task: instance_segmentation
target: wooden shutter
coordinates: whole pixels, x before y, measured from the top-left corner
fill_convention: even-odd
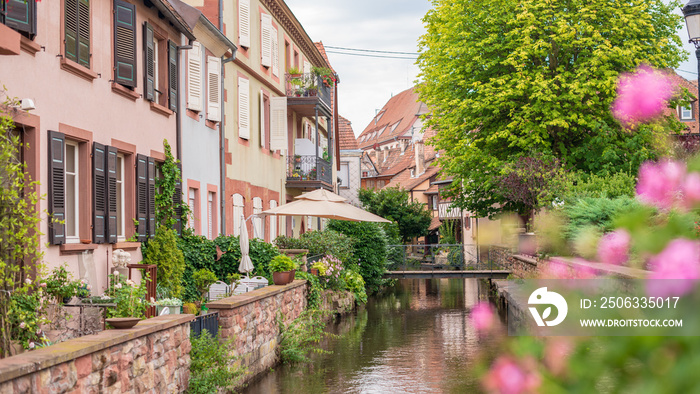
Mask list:
[[[201,44],[198,42],[194,42],[192,48],[188,52],[188,108],[189,108],[195,111],[202,111],[202,71],[201,48]]]
[[[77,17],[78,23],[78,63],[86,67],[90,68],[90,19],[89,0],[78,0],[78,13]]]
[[[148,181],[147,177],[148,165],[148,159],[145,155],[137,154],[136,173],[136,210],[138,241],[143,243],[147,238],[147,227],[148,205]]]
[[[135,5],[129,3],[122,0],[114,0],[114,62],[115,82],[130,87],[136,87],[136,26]]]
[[[89,0],[64,0],[64,25],[65,57],[69,59],[89,68],[90,66],[90,19]]]
[[[64,32],[65,54],[66,58],[75,62],[78,62],[78,0],[64,0]]]
[[[270,150],[285,150],[288,148],[287,133],[287,98],[283,96],[281,97],[271,97],[270,114],[271,131],[270,142]]]
[[[64,244],[66,240],[65,233],[65,137],[63,133],[49,130],[48,135],[49,142],[48,146],[49,162],[49,190],[48,194],[49,210],[51,217],[49,225],[49,242],[54,245]]]
[[[221,120],[221,82],[220,84],[221,78],[220,76],[221,72],[221,58],[209,56],[207,63],[208,85],[208,97],[207,118],[212,121],[216,122]]]
[[[107,224],[106,241],[109,243],[116,243],[118,230],[117,225],[117,154],[117,150],[115,147],[107,146],[106,149],[107,154],[106,159],[106,172],[107,180],[106,184],[107,204]]]
[[[250,46],[250,0],[239,0],[239,44],[244,47],[249,48]]]
[[[36,0],[7,0],[5,6],[6,13],[1,17],[4,18],[3,23],[9,27],[18,31],[26,33],[32,38],[36,33]]]
[[[156,221],[155,216],[155,174],[156,172],[155,161],[152,157],[148,157],[147,181],[148,187],[147,195],[148,203],[148,222],[147,220],[148,236],[152,238],[155,234]]]
[[[144,42],[144,98],[149,101],[155,101],[155,80],[154,37],[153,28],[149,23],[145,22],[144,25],[144,35],[143,33]]]
[[[178,235],[182,234],[182,224],[181,220],[182,216],[182,189],[181,176],[177,175],[175,183],[175,189],[173,195],[173,203],[175,215],[175,229]],[[180,175],[181,173],[181,164],[178,163],[178,167],[180,170]]]
[[[265,67],[270,67],[272,63],[272,52],[271,43],[272,45],[271,32],[272,27],[271,20],[271,16],[268,14],[261,14],[261,65]]]
[[[249,97],[249,80],[245,78],[239,77],[238,80],[238,92],[239,98],[238,102],[239,118],[239,138],[250,139],[250,120]]]
[[[271,26],[271,39],[272,61],[272,74],[275,76],[279,76],[279,63],[280,59],[279,54],[279,46],[278,31],[275,27]]]
[[[106,150],[104,145],[94,142],[92,155],[93,163],[93,243],[101,244],[105,242],[107,207],[107,196],[106,185],[107,185],[105,164],[106,166]]]
[[[168,43],[168,69],[169,105],[169,109],[174,112],[177,112],[178,106],[177,100],[178,84],[178,64],[177,47],[174,42],[169,40]]]
[[[266,142],[266,131],[265,126],[266,122],[265,122],[267,115],[265,109],[264,94],[261,89],[259,96],[259,102],[260,124],[260,128],[259,126],[260,131],[259,135],[260,139],[260,146],[265,148]]]

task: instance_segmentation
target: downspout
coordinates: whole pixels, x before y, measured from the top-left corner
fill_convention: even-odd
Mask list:
[[[182,109],[180,105],[181,96],[180,87],[180,79],[178,74],[178,86],[176,96],[176,100],[178,109],[176,116],[176,159],[181,160],[182,156],[181,138],[182,132],[181,119],[181,115]],[[177,60],[178,64],[177,65],[178,73],[181,73],[180,66],[180,51],[192,49],[192,45],[194,40],[190,39],[188,45],[180,46],[176,46],[178,53]]]
[[[225,88],[224,84],[225,78],[224,79],[225,64],[231,62],[235,59],[236,51],[231,57],[225,59],[223,54],[221,58],[221,76],[220,80],[221,86],[221,112],[219,125],[220,139],[220,182],[221,186],[220,199],[221,221],[221,234],[226,235],[226,216],[225,212],[226,196],[226,178],[225,147],[225,129],[224,125],[225,105],[223,98]],[[219,21],[221,25],[222,18],[220,13]],[[221,8],[222,5],[222,0],[218,2]]]

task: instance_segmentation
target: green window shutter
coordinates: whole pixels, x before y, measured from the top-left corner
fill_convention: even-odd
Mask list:
[[[147,177],[148,159],[145,155],[137,154],[136,173],[136,205],[137,207],[136,214],[138,225],[137,224],[138,242],[144,242],[147,238],[147,227],[148,205],[148,182]]]
[[[89,0],[78,0],[78,13],[77,17],[78,23],[78,63],[86,67],[90,68],[90,17]]]
[[[115,82],[130,87],[136,87],[136,28],[135,5],[129,3],[121,0],[114,0],[114,56]]]
[[[178,105],[177,101],[178,83],[178,64],[177,47],[173,41],[169,41],[168,51],[169,89],[169,107],[172,111],[177,112]]]
[[[78,6],[78,0],[64,0],[64,31],[65,35],[64,39],[65,45],[65,57],[71,61],[78,62]]]
[[[117,187],[117,149],[108,145],[106,148],[107,155],[106,160],[106,172],[107,180],[106,184],[107,192],[107,230],[106,235],[108,243],[117,243]]]
[[[49,163],[49,187],[48,198],[49,212],[52,218],[49,224],[49,242],[54,245],[64,244],[66,240],[65,235],[65,137],[63,133],[52,131],[48,131],[48,137],[49,141],[48,145]]]
[[[155,174],[156,172],[155,161],[152,157],[148,157],[147,183],[148,187],[148,214],[147,218],[148,237],[154,237],[156,224],[155,217]]]
[[[106,150],[104,145],[95,142],[93,145],[93,152],[92,156],[93,162],[93,242],[97,244],[105,243],[107,200],[107,196],[106,185],[107,185],[105,168],[106,160]]]
[[[149,101],[155,101],[155,93],[154,89],[155,85],[155,63],[154,54],[155,50],[154,45],[154,34],[152,26],[147,21],[144,25],[144,70],[144,98]]]
[[[36,0],[8,0],[5,4],[5,13],[2,17],[4,18],[3,23],[9,27],[16,30],[27,34],[31,39],[36,33]]]

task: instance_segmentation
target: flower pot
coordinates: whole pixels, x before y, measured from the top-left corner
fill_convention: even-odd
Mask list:
[[[167,307],[169,311],[168,314],[181,314],[181,306],[169,305],[157,305],[157,311],[156,315],[159,316],[161,315],[161,311]]]
[[[290,271],[290,273],[287,284],[294,282],[296,269],[293,269],[295,270]]]
[[[273,281],[275,285],[285,285],[289,283],[293,280],[293,275],[292,271],[285,271],[283,272],[273,272]]]
[[[123,318],[114,318],[106,319],[105,322],[111,326],[116,329],[126,329],[134,327],[141,319],[133,317],[127,317]]]
[[[311,274],[318,277],[319,273],[318,269],[311,268],[310,271]]]

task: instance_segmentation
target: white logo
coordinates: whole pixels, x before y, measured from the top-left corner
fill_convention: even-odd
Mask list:
[[[565,299],[560,294],[551,291],[547,291],[547,287],[541,287],[533,292],[530,296],[528,302],[529,304],[540,305],[554,305],[558,310],[556,319],[544,321],[546,319],[550,316],[552,310],[551,306],[545,309],[541,317],[535,307],[529,307],[529,309],[538,326],[550,326],[555,326],[561,323],[567,315],[568,310],[568,306]]]

